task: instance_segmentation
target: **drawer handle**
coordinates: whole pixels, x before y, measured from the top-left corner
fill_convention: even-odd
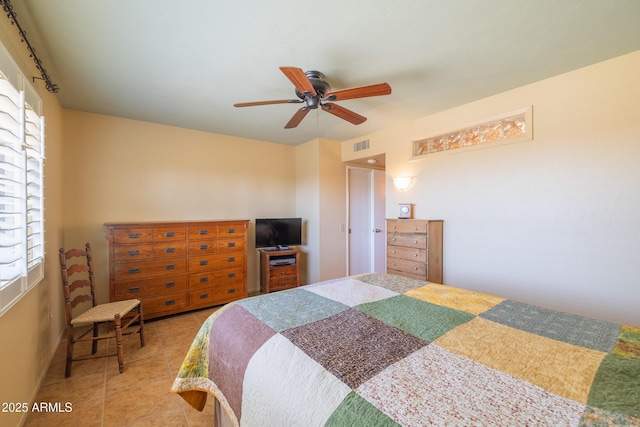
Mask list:
[[[140,237],[140,234],[138,233],[129,233],[128,236],[128,238],[132,239],[136,239]]]
[[[167,270],[171,270],[175,269],[175,264],[169,264],[165,266],[166,271]]]
[[[176,249],[172,247],[168,248],[166,248],[165,251],[167,253],[174,253]]]
[[[171,288],[176,286],[176,282],[172,282],[174,281],[170,282],[167,282],[165,285],[166,288]]]
[[[281,271],[280,273],[281,275],[285,275],[288,274],[284,271]]]
[[[237,292],[236,291],[236,289],[234,288],[229,288],[228,291],[229,294]]]
[[[208,298],[208,293],[204,293],[199,295],[200,299],[204,299]]]
[[[208,265],[208,261],[206,260],[201,260],[199,263],[200,266],[203,266]]]
[[[208,230],[199,230],[199,235],[206,235],[208,234]]]
[[[228,234],[232,234],[235,233],[235,229],[233,228],[229,228],[227,231]]]
[[[166,232],[165,235],[165,237],[173,237],[175,236],[175,232],[171,231],[170,232]]]
[[[394,254],[397,252],[394,250],[392,250],[391,253]]]
[[[139,250],[130,250],[129,252],[128,250],[128,255],[131,256],[135,256],[139,255]]]
[[[394,262],[391,264],[394,268],[396,265],[396,263]]]
[[[418,257],[418,254],[416,253],[413,254],[414,257]]]
[[[199,279],[200,283],[204,283],[208,282],[208,277],[202,277]]]
[[[417,244],[419,242],[416,240],[414,240],[414,244]]]
[[[394,237],[393,236],[392,241],[396,241],[396,238]]]
[[[234,257],[230,257],[226,260],[231,263],[236,261],[236,258]]]
[[[236,273],[228,273],[227,277],[230,278],[234,278],[236,277]]]
[[[200,250],[206,250],[208,249],[208,245],[206,244],[202,244],[204,245],[200,245]]]
[[[131,287],[133,288],[129,288],[129,292],[132,293],[136,293],[140,292],[140,288],[138,287]]]
[[[165,305],[175,305],[176,301],[173,299],[171,300],[167,300],[165,301]]]
[[[417,267],[413,267],[413,270],[417,271],[419,269]]]
[[[138,268],[130,268],[128,271],[129,274],[136,274],[140,272],[140,269]]]
[[[232,248],[235,247],[236,243],[234,242],[229,242],[228,245],[228,247]]]
[[[414,231],[418,231],[418,227],[414,227]]]

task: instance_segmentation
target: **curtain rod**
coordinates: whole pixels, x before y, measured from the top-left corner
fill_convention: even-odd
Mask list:
[[[25,43],[30,54],[29,56],[35,60],[36,68],[40,71],[42,78],[32,77],[34,82],[36,78],[44,80],[46,88],[50,93],[57,93],[59,89],[58,85],[54,84],[51,80],[40,60],[37,56],[34,49],[29,42],[26,36],[26,32],[22,28],[18,22],[16,14],[13,10],[13,6],[11,5],[10,0],[1,0],[3,5],[3,9],[6,14],[8,19],[10,19],[12,25],[16,25],[18,29],[21,41]]]

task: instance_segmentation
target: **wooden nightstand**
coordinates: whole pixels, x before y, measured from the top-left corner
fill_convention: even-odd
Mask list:
[[[284,250],[260,249],[260,263],[261,267],[260,286],[261,293],[265,293],[298,287],[300,278],[299,269],[300,253],[297,248]]]

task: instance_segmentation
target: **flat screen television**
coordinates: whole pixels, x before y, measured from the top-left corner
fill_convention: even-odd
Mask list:
[[[268,248],[283,249],[290,246],[302,245],[302,218],[273,218],[267,219],[263,218],[259,218],[255,220],[256,227],[255,232],[255,248]]]

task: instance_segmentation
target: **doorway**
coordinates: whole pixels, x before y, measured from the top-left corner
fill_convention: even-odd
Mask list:
[[[352,166],[347,166],[347,226],[348,230],[347,245],[347,275],[373,272],[386,273],[386,261],[385,204],[385,193],[386,179],[384,170]]]

